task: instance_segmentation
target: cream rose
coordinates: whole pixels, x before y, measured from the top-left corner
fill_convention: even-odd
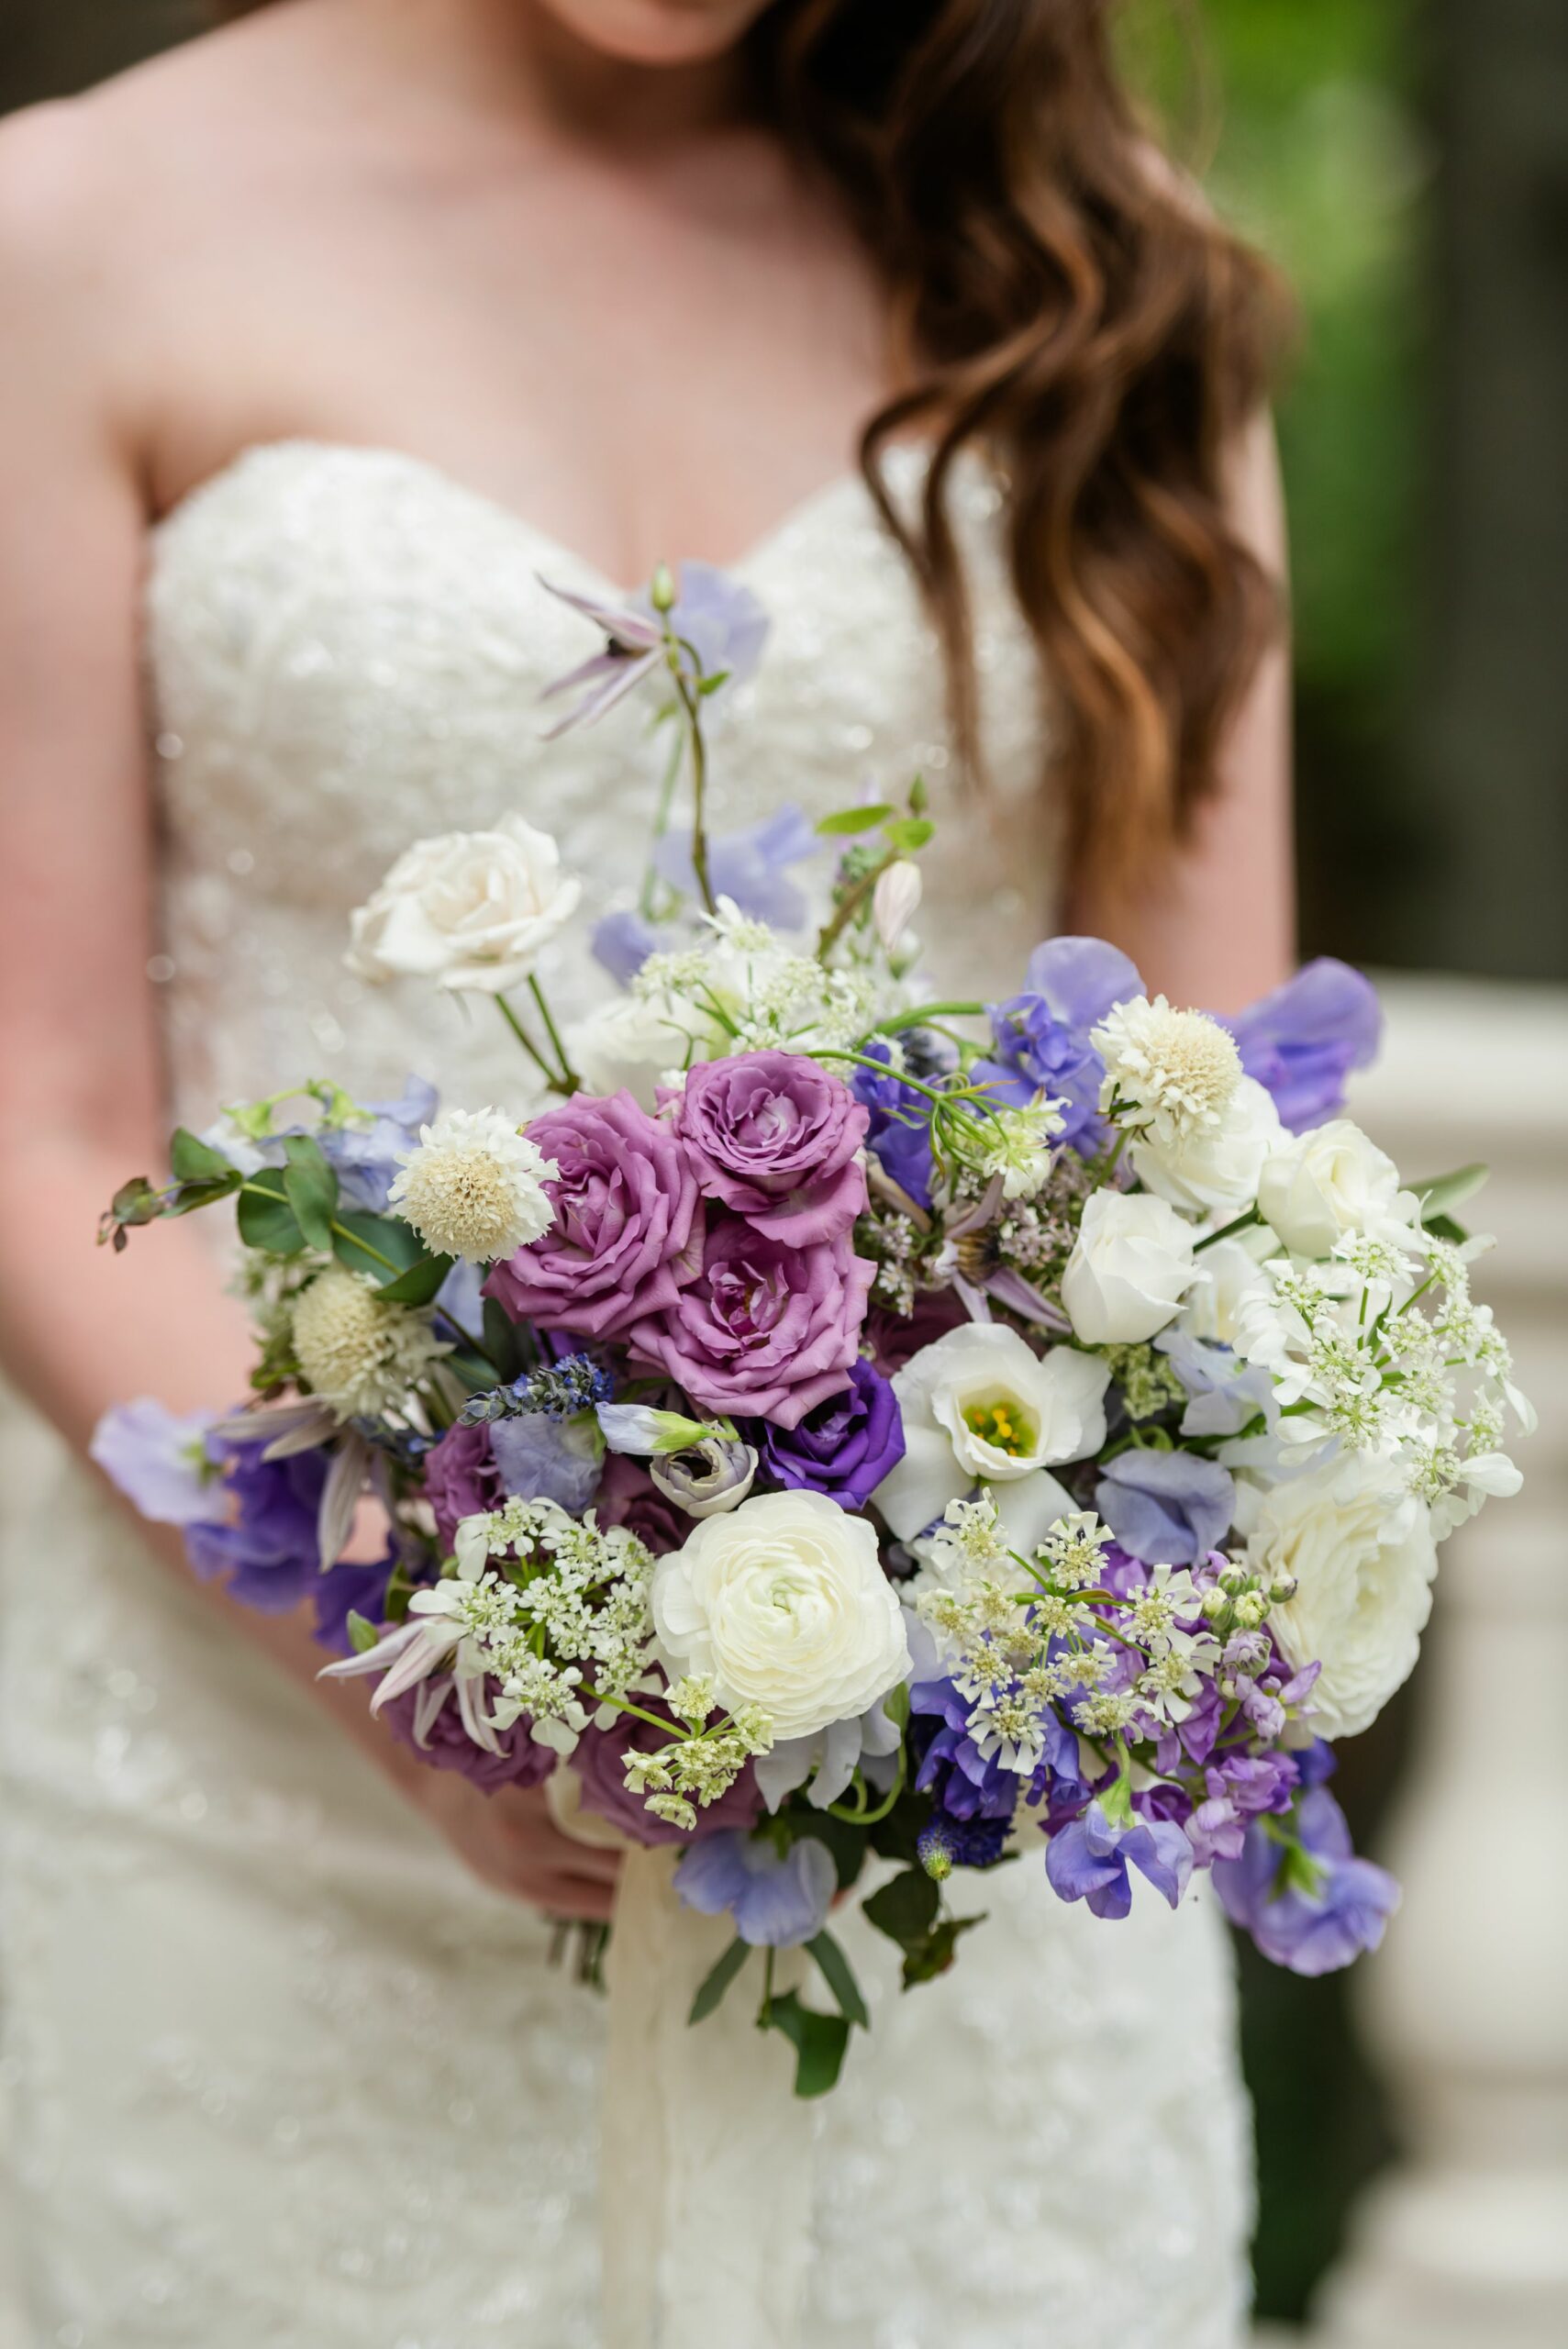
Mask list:
[[[720,1704],[757,1706],[769,1716],[776,1741],[812,1736],[835,1722],[859,1718],[908,1674],[909,1657],[902,1609],[881,1564],[874,1528],[819,1493],[794,1491],[750,1497],[731,1512],[702,1520],[681,1550],[659,1558],[651,1595],[655,1625],[666,1660],[680,1673],[710,1675]]]
[[[351,914],[349,968],[376,984],[402,975],[430,978],[449,989],[499,994],[528,975],[541,950],[574,912],[582,890],[577,879],[562,871],[555,841],[513,814],[487,832],[450,833],[417,842],[397,860],[370,901]]]
[[[1197,1126],[1162,1140],[1150,1137],[1131,1141],[1129,1162],[1144,1185],[1173,1206],[1199,1215],[1217,1211],[1229,1218],[1255,1203],[1260,1175],[1270,1154],[1284,1136],[1273,1097],[1259,1082],[1244,1076],[1238,1081],[1216,1122]]]
[[[1268,1582],[1284,1575],[1296,1581],[1296,1596],[1273,1607],[1268,1619],[1279,1646],[1294,1671],[1317,1659],[1323,1667],[1311,1694],[1314,1730],[1329,1740],[1363,1731],[1411,1673],[1430,1608],[1438,1553],[1426,1507],[1408,1493],[1387,1464],[1354,1457],[1332,1462],[1273,1486],[1261,1499],[1247,1543],[1247,1560]]]
[[[907,1541],[941,1516],[950,1501],[968,1495],[977,1484],[992,1486],[1013,1540],[1029,1547],[1061,1511],[1062,1487],[1040,1472],[1051,1465],[1086,1457],[1096,1452],[1106,1435],[1104,1399],[1109,1374],[1102,1359],[1058,1345],[1041,1358],[1013,1330],[999,1324],[975,1323],[949,1332],[914,1356],[893,1380],[906,1433],[906,1454],[872,1497],[897,1538]],[[1032,1520],[1044,1514],[1039,1533],[1032,1533]]]
[[[657,1093],[682,1067],[716,1058],[721,1031],[698,1032],[686,1017],[677,1018],[660,1000],[628,996],[615,997],[566,1030],[568,1056],[588,1091],[604,1097],[626,1088],[650,1114],[657,1108]]]
[[[1387,1236],[1410,1228],[1418,1208],[1413,1193],[1401,1192],[1397,1167],[1351,1120],[1342,1119],[1330,1121],[1274,1151],[1264,1166],[1257,1193],[1260,1211],[1284,1245],[1295,1254],[1325,1257],[1346,1233]]]
[[[1193,1230],[1162,1198],[1104,1189],[1093,1193],[1085,1204],[1078,1235],[1062,1277],[1061,1299],[1078,1337],[1088,1344],[1138,1343],[1151,1337],[1173,1318],[1195,1276]]]

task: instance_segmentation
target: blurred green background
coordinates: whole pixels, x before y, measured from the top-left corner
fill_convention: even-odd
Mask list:
[[[1222,209],[1251,233],[1295,283],[1302,317],[1299,347],[1279,413],[1292,518],[1298,692],[1298,819],[1303,948],[1388,965],[1558,980],[1568,971],[1568,6],[1563,0],[1130,0],[1122,18],[1129,70]],[[1260,2313],[1294,2318],[1338,2247],[1347,2205],[1388,2149],[1385,2111],[1349,2030],[1344,1980],[1303,1984],[1242,1954],[1247,2067],[1257,2104],[1262,2195],[1256,2258]],[[0,0],[0,108],[78,87],[189,31],[197,12],[183,0]],[[1397,1777],[1407,1720],[1399,1704],[1347,1752],[1343,1794],[1364,1844]]]

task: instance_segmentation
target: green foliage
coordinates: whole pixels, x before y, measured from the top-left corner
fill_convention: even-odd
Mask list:
[[[825,2015],[804,2006],[793,1991],[769,1998],[758,2021],[762,2028],[779,2031],[791,2041],[796,2051],[795,2095],[806,2099],[828,2092],[839,2079],[848,2044],[850,2023],[840,2015]]]
[[[751,1954],[751,1945],[738,1936],[728,1946],[698,1987],[688,2017],[691,2024],[698,2024],[717,2009]]]

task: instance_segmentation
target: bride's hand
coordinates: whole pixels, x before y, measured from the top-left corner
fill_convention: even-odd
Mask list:
[[[494,1888],[556,1916],[606,1922],[610,1920],[620,1854],[577,1842],[554,1824],[543,1787],[483,1793],[459,1775],[419,1765],[415,1773],[398,1776],[403,1791],[477,1876]]]

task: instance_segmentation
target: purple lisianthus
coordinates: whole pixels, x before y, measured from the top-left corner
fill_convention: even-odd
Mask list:
[[[497,1733],[500,1751],[492,1753],[476,1743],[462,1724],[450,1675],[426,1681],[389,1699],[380,1712],[395,1738],[437,1769],[457,1772],[486,1795],[507,1787],[528,1788],[543,1783],[558,1761],[554,1750],[532,1739],[526,1719]],[[492,1710],[499,1690],[497,1682],[485,1683],[484,1710]]]
[[[550,1231],[494,1268],[484,1288],[516,1319],[600,1337],[622,1334],[630,1324],[670,1308],[701,1262],[702,1207],[696,1181],[680,1141],[623,1090],[605,1099],[580,1096],[532,1121],[528,1135],[560,1168],[559,1177],[544,1186],[556,1215]]]
[[[1292,1815],[1300,1857],[1259,1821],[1249,1827],[1240,1858],[1218,1860],[1212,1870],[1216,1889],[1231,1921],[1245,1928],[1265,1957],[1296,1973],[1310,1976],[1342,1968],[1364,1950],[1376,1949],[1400,1897],[1397,1884],[1385,1870],[1354,1854],[1344,1814],[1326,1787],[1318,1784],[1305,1794]]]
[[[821,846],[801,808],[787,803],[756,823],[729,833],[709,834],[707,841],[708,881],[714,896],[730,898],[742,913],[783,930],[797,930],[805,924],[808,908],[804,894],[787,875],[787,868],[818,852]],[[690,829],[668,831],[657,843],[654,852],[655,869],[666,883],[691,897],[698,895]]]
[[[318,1517],[331,1457],[326,1449],[312,1447],[270,1462],[262,1457],[262,1445],[224,1442],[225,1470],[221,1484],[213,1487],[208,1519],[184,1528],[185,1548],[194,1572],[203,1580],[221,1580],[235,1598],[263,1612],[289,1612],[312,1590],[319,1572]]]
[[[989,1007],[995,1055],[974,1064],[971,1081],[989,1087],[1002,1103],[1024,1106],[1041,1092],[1064,1105],[1063,1141],[1088,1155],[1100,1146],[1099,1093],[1105,1072],[1103,1059],[1089,1041],[1092,1030],[1118,1003],[1143,993],[1142,981],[1134,964],[1119,951],[1099,940],[1066,936],[1043,942],[1029,958],[1024,989],[1011,999]]]
[[[1132,1905],[1129,1866],[1136,1867],[1173,1908],[1176,1907],[1191,1877],[1194,1853],[1183,1828],[1171,1820],[1135,1818],[1130,1824],[1112,1823],[1099,1801],[1094,1801],[1079,1818],[1050,1837],[1046,1857],[1047,1877],[1059,1897],[1070,1902],[1084,1898],[1095,1917],[1116,1920],[1127,1917]]]
[[[871,1039],[865,1046],[865,1056],[884,1063],[885,1074],[857,1066],[851,1080],[851,1089],[868,1112],[866,1144],[887,1176],[918,1206],[929,1210],[931,1204],[932,1158],[929,1130],[932,1104],[927,1096],[907,1083],[894,1063],[894,1049],[884,1041]]]
[[[904,1455],[905,1441],[897,1399],[890,1382],[861,1357],[851,1364],[847,1387],[811,1408],[790,1431],[765,1420],[749,1421],[743,1432],[757,1450],[763,1476],[787,1489],[808,1489],[824,1493],[848,1509],[862,1509],[878,1485]]]
[[[849,1234],[806,1246],[784,1242],[740,1218],[720,1215],[708,1224],[700,1273],[657,1317],[640,1319],[626,1334],[631,1351],[666,1372],[703,1410],[763,1417],[791,1430],[817,1405],[848,1386],[875,1266],[854,1256]]]
[[[506,1493],[492,1451],[488,1426],[457,1424],[447,1431],[426,1456],[424,1493],[435,1517],[438,1534],[445,1553],[452,1550],[457,1526],[464,1518],[498,1508]]]
[[[209,1434],[217,1414],[206,1410],[177,1415],[153,1397],[142,1397],[108,1409],[97,1423],[89,1448],[89,1456],[144,1518],[151,1522],[187,1525],[210,1518],[222,1500],[215,1486],[225,1453],[222,1444]]]
[[[1234,1485],[1227,1469],[1185,1453],[1131,1449],[1107,1464],[1095,1492],[1095,1506],[1122,1548],[1147,1564],[1193,1565],[1221,1542],[1233,1521]]]
[[[706,1837],[690,1847],[675,1870],[675,1889],[684,1903],[704,1914],[732,1913],[738,1936],[752,1945],[791,1947],[815,1939],[826,1925],[837,1883],[836,1869],[825,1844],[813,1836],[802,1836],[782,1857],[771,1840],[734,1831]]]
[[[1235,1037],[1244,1071],[1272,1095],[1283,1124],[1298,1133],[1339,1114],[1343,1106],[1347,1075],[1374,1060],[1381,1040],[1383,1015],[1374,988],[1362,974],[1340,961],[1324,956],[1307,964],[1294,977],[1225,1023]]]
[[[614,1825],[634,1842],[648,1847],[688,1842],[688,1833],[648,1810],[644,1797],[628,1787],[625,1765],[628,1753],[655,1752],[678,1734],[673,1727],[664,1732],[629,1714],[621,1713],[605,1729],[585,1730],[572,1754],[570,1766],[579,1778],[584,1807]],[[751,1827],[762,1810],[762,1798],[749,1763],[730,1787],[712,1804],[697,1809],[693,1836],[700,1838]]]
[[[865,1136],[869,1114],[839,1078],[806,1057],[766,1050],[716,1061],[693,1068],[684,1088],[664,1097],[673,1130],[681,1138],[701,1191],[774,1238],[798,1247],[829,1240],[848,1231],[866,1205],[866,1183],[859,1153]]]
[[[1021,1781],[995,1756],[983,1756],[968,1728],[969,1705],[950,1678],[914,1681],[910,1687],[910,1736],[917,1761],[915,1787],[932,1798],[933,1818],[956,1831],[973,1831],[974,1847],[989,1850],[993,1840],[998,1854],[1018,1802]],[[984,1828],[995,1831],[995,1837],[983,1832]]]

